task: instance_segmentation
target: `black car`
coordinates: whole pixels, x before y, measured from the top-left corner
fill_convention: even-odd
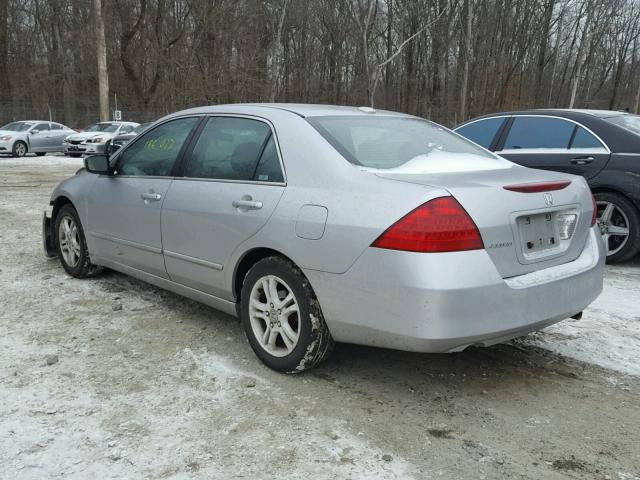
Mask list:
[[[550,109],[498,113],[475,118],[455,128],[455,131],[476,143],[514,162],[528,167],[566,172],[583,176],[587,179],[596,200],[601,228],[607,247],[607,261],[611,263],[627,260],[635,256],[640,250],[640,116],[623,112],[600,110]]]
[[[108,155],[112,155],[114,153],[123,146],[125,145],[136,136],[146,129],[153,122],[147,122],[149,123],[144,123],[137,126],[132,131],[122,135],[117,136],[110,140],[107,146],[106,152],[107,150]]]

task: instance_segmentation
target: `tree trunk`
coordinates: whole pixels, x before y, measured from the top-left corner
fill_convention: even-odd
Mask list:
[[[8,55],[8,12],[9,14],[8,4],[9,0],[0,0],[0,108],[5,111],[7,111],[12,98],[11,93],[11,84],[9,80]],[[4,118],[0,121],[8,120],[10,118]]]
[[[93,0],[95,22],[96,44],[96,52],[98,71],[99,107],[101,121],[108,121],[110,116],[109,113],[109,90],[108,81],[107,58],[105,34],[101,0]]]
[[[465,32],[465,41],[464,58],[462,79],[460,99],[460,117],[459,122],[465,121],[467,114],[467,97],[469,77],[469,70],[471,51],[472,18],[472,0],[466,0],[466,10],[467,14]]]

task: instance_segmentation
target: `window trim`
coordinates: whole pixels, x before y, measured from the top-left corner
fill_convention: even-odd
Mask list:
[[[203,119],[194,132],[194,135],[190,142],[188,149],[181,160],[178,170],[175,175],[176,180],[202,181],[259,185],[287,186],[287,176],[279,141],[274,126],[270,120],[260,116],[245,114],[221,113],[208,113],[203,115]],[[252,180],[242,180],[224,179],[193,177],[185,176],[184,173],[194,148],[202,133],[209,119],[216,117],[222,117],[241,118],[263,122],[269,127],[271,133],[267,137],[260,154],[258,158],[258,164],[269,138],[273,136],[280,166],[283,176],[283,181],[279,182]]]
[[[498,144],[494,153],[498,154],[503,153],[513,154],[514,153],[542,153],[541,150],[546,150],[546,153],[555,153],[564,152],[571,153],[576,151],[585,149],[555,148],[535,149],[537,148],[517,149],[503,149],[497,150],[498,146],[504,147],[504,142],[513,125],[513,121],[517,118],[521,117],[550,118],[564,120],[578,126],[583,128],[597,139],[603,145],[603,149],[587,149],[590,150],[597,150],[601,153],[612,153],[606,142],[592,130],[581,123],[575,120],[560,116],[541,114],[525,114],[523,115],[500,115],[485,117],[466,123],[461,126],[492,118],[502,118],[513,119],[507,128],[503,133],[504,138],[501,138]]]
[[[138,135],[124,146],[119,149],[113,157],[109,159],[109,166],[118,173],[120,160],[125,151],[134,144],[141,140],[142,136],[172,121],[183,119],[192,118],[199,119],[189,133],[175,159],[171,170],[171,174],[166,176],[134,175],[127,175],[116,173],[113,175],[117,178],[139,178],[162,179],[175,179],[177,169],[181,164],[183,158],[191,144],[194,135],[198,130],[202,123],[203,114],[189,114],[168,118],[160,123],[155,124],[143,132],[143,134]]]

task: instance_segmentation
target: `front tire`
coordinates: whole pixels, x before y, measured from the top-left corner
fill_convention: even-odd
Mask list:
[[[56,216],[55,229],[56,251],[63,267],[68,274],[76,278],[87,278],[92,277],[98,274],[102,271],[102,267],[95,265],[91,263],[82,226],[75,208],[72,205],[68,204],[62,207]]]
[[[308,281],[299,268],[289,261],[273,255],[258,262],[248,272],[243,283],[241,295],[241,319],[249,342],[255,353],[265,365],[277,371],[285,373],[298,373],[315,367],[327,358],[333,349],[334,343],[325,321],[318,301]]]
[[[28,150],[26,143],[22,141],[16,141],[13,146],[12,153],[14,157],[18,157],[19,158],[23,157],[27,154]]]
[[[633,204],[625,197],[615,193],[604,192],[594,194],[598,211],[598,218],[607,250],[607,263],[617,263],[632,259],[640,250],[640,214]]]

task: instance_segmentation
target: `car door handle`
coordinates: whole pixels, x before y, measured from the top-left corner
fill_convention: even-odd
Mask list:
[[[586,165],[591,163],[595,160],[593,156],[583,156],[581,157],[576,157],[572,159],[570,163],[576,165]]]
[[[252,210],[262,209],[263,203],[260,201],[250,200],[234,200],[232,203],[233,206],[237,208],[242,208]]]
[[[157,201],[161,200],[162,196],[161,194],[157,193],[142,193],[141,196],[142,199],[148,201]]]

